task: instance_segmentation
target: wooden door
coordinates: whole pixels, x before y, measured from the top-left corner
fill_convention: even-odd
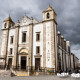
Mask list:
[[[26,56],[22,56],[21,59],[21,69],[26,69]]]
[[[8,69],[12,68],[12,58],[10,58],[8,62]]]
[[[40,58],[35,58],[35,68],[36,70],[40,69]]]

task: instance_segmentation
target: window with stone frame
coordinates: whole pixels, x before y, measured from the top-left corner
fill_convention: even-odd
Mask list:
[[[36,35],[36,41],[40,41],[40,32],[37,32]]]
[[[13,39],[14,39],[12,35],[11,38],[10,43],[13,44]]]
[[[36,49],[36,54],[40,54],[40,46],[37,46]]]
[[[61,46],[63,49],[63,38],[61,38]]]
[[[48,20],[50,18],[50,14],[48,12],[46,16],[47,18]]]
[[[70,54],[70,46],[68,46],[68,51]]]
[[[22,42],[26,42],[26,32],[22,32]]]
[[[10,50],[10,56],[12,53],[13,49],[11,47]]]
[[[60,35],[58,35],[58,44],[60,47]]]
[[[66,52],[66,41],[64,41],[64,49]]]

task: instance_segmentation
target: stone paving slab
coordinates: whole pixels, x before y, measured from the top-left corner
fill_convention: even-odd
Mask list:
[[[35,76],[23,77],[16,77],[18,76],[12,77],[7,76],[5,77],[0,77],[0,80],[80,80],[80,77],[79,79],[71,78],[70,76],[66,78],[60,78],[55,75],[45,75],[41,76]]]

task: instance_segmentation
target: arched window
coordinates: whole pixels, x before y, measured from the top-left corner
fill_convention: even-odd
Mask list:
[[[7,27],[7,23],[5,23],[4,26],[5,29]]]
[[[47,15],[47,19],[50,18],[50,14],[48,12]]]

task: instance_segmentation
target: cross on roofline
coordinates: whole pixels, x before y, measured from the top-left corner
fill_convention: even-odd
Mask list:
[[[26,17],[27,14],[30,14],[30,12],[25,13],[27,12],[24,13]]]

